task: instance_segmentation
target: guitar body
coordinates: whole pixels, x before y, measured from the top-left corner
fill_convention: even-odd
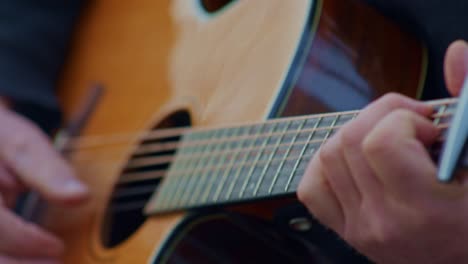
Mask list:
[[[255,239],[246,239],[252,243],[238,243],[236,247],[250,248],[272,237],[285,236],[312,230],[302,218],[310,219],[301,209],[291,210],[302,213],[298,216],[278,213],[299,206],[293,196],[220,208],[212,208],[194,213],[172,213],[145,217],[141,212],[152,191],[131,200],[117,200],[111,197],[121,187],[118,183],[141,140],[134,136],[107,144],[104,136],[140,134],[157,128],[190,125],[195,127],[216,126],[238,123],[262,121],[268,118],[361,108],[374,98],[388,91],[396,91],[416,98],[423,84],[426,58],[420,43],[401,32],[393,25],[357,1],[324,0],[320,1],[304,0],[287,1],[279,0],[231,1],[166,0],[144,1],[91,1],[84,12],[61,83],[60,97],[66,118],[70,117],[93,83],[101,83],[107,90],[81,136],[104,144],[79,145],[70,157],[79,175],[91,188],[92,196],[88,203],[74,211],[52,206],[46,213],[45,226],[61,236],[67,244],[65,263],[129,263],[176,262],[181,259],[209,263],[205,257],[195,258],[193,248],[181,246],[190,237],[208,241],[225,226],[227,234],[242,234],[238,230],[256,229]],[[161,179],[151,179],[133,187],[156,187]],[[309,231],[305,240],[326,241],[315,232],[314,238]],[[276,236],[274,221],[285,224]],[[229,249],[233,245],[219,241],[218,246]],[[264,249],[275,248],[282,243],[267,245]],[[315,256],[309,249],[304,258]],[[221,9],[211,13],[205,9]],[[222,258],[233,256],[226,253]]]

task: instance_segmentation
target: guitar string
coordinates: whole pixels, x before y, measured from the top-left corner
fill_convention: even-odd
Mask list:
[[[146,172],[146,174],[140,173],[125,173],[121,175],[121,180],[119,180],[118,184],[132,182],[131,177],[135,180],[150,180],[160,178],[167,173],[167,170],[160,170],[156,173],[150,172]],[[154,139],[158,137],[168,138],[167,137],[179,136],[189,130],[186,128],[177,128],[175,129],[171,129],[160,131],[156,131],[146,136],[143,140],[147,140],[149,138]],[[295,119],[298,120],[317,119],[321,116],[339,116],[349,114],[349,113],[334,113],[286,119],[275,119],[274,122],[278,122],[287,121],[291,122]],[[312,129],[305,129],[298,131],[286,131],[286,133],[314,132],[317,130],[331,130],[340,128],[341,126],[323,127]],[[160,149],[171,150],[175,150],[179,145],[179,143],[175,143],[174,145],[170,145],[166,142],[162,142]],[[452,113],[437,114],[436,112],[431,117],[432,119],[450,117]],[[204,142],[200,141],[192,144],[193,145],[200,145],[204,143],[212,144],[216,141],[226,141],[226,139],[217,139],[213,140],[209,140]],[[232,169],[237,169],[250,164],[235,163]],[[248,134],[247,136],[238,137],[230,137],[229,140],[236,140],[249,138]],[[114,142],[118,139],[122,140],[126,138],[120,134],[119,136],[113,138]],[[448,127],[448,124],[440,123],[437,127],[444,128]],[[163,165],[160,163],[155,163],[147,162],[148,165]],[[310,144],[314,142],[298,142],[292,145],[309,143]],[[217,155],[228,154],[222,151],[215,154]],[[294,156],[290,159],[304,158],[305,157]],[[251,151],[246,149],[237,149],[237,151]],[[323,140],[315,140],[316,143],[323,143]],[[216,169],[221,169],[223,166],[216,165]],[[170,159],[166,159],[163,164],[171,161]],[[140,150],[140,154],[145,154],[146,152]],[[211,170],[214,168],[204,168],[204,170]],[[119,191],[114,193],[113,195],[119,195]],[[352,111],[352,113],[357,113],[360,111]],[[153,142],[152,146],[153,150],[155,146]],[[266,148],[270,148],[271,146],[266,145]],[[133,169],[138,168],[138,166],[134,166]],[[135,195],[137,195],[141,192],[136,192]],[[276,133],[278,134],[285,134],[284,133]],[[260,162],[256,164],[263,164]],[[278,159],[272,159],[275,161]],[[150,174],[154,174],[151,177]],[[283,145],[288,145],[287,143]]]
[[[110,145],[115,144],[120,144],[133,142],[135,140],[155,140],[163,138],[182,136],[186,132],[197,132],[227,128],[233,128],[237,126],[246,126],[258,124],[254,122],[249,123],[244,123],[225,126],[201,127],[192,127],[170,128],[163,129],[147,132],[129,133],[125,133],[106,135],[100,135],[78,136],[70,139],[70,143],[66,150],[71,151]],[[277,118],[265,121],[266,124],[272,123],[306,119],[309,118],[323,118],[329,116],[344,115],[358,113],[362,110],[355,110],[353,111],[319,114],[310,115],[306,116],[290,117]],[[427,101],[426,103],[434,108],[440,106],[445,105],[449,107],[456,105],[459,99],[453,98],[443,99],[431,101]]]
[[[267,163],[269,161],[263,160],[256,162],[239,162],[229,165],[223,165],[209,166],[205,167],[195,170],[191,169],[183,170],[176,171],[179,173],[174,177],[169,179],[179,181],[185,179],[189,176],[193,175],[195,173],[206,173],[210,171],[223,171],[224,169],[228,169],[237,171],[243,167],[253,166],[255,167],[260,166]],[[316,140],[315,144],[316,143],[320,143],[318,147],[314,149],[312,153],[305,155],[297,155],[285,157],[277,158],[272,159],[270,162],[294,160],[299,159],[310,158],[315,155],[316,151],[326,140],[324,140]],[[118,197],[123,195],[121,194],[129,191],[124,189],[126,188],[121,188],[125,190],[118,191],[118,189],[113,193],[112,198]],[[145,180],[150,179],[155,179],[163,177],[160,173],[157,177],[152,177],[145,178]],[[143,194],[141,191],[133,193],[133,197]],[[306,142],[297,142],[303,144]],[[220,155],[218,152],[216,155]],[[188,171],[190,175],[186,173]],[[290,145],[295,145],[294,143]],[[130,199],[131,197],[128,197]]]
[[[261,148],[258,148],[254,146],[241,148],[228,149],[224,149],[220,151],[214,152],[193,154],[187,155],[179,155],[177,158],[179,162],[186,160],[192,160],[194,157],[198,159],[215,157],[220,155],[225,156],[231,154],[247,153],[251,154],[251,150],[256,150],[255,154],[260,151],[263,151],[263,155],[268,155],[276,152],[281,154],[282,152],[277,151],[284,147],[288,147],[301,146],[307,144],[320,144],[325,141],[321,139],[317,139],[309,141],[297,141],[293,143],[285,143],[277,145],[272,143]],[[148,166],[158,166],[163,165],[169,163],[173,161],[176,155],[168,155],[161,159],[160,157],[152,158],[146,158],[136,162],[129,162],[130,166],[126,166],[126,169],[137,169],[144,168]],[[437,141],[441,142],[445,139],[440,137]],[[439,128],[442,129],[447,129],[445,128]],[[189,170],[192,172],[194,170]]]
[[[200,139],[187,141],[182,143],[176,142],[174,143],[160,142],[139,146],[131,155],[140,155],[153,153],[157,153],[161,149],[166,152],[175,151],[182,147],[199,147],[208,145],[212,144],[223,143],[232,143],[237,142],[243,140],[253,139],[258,137],[263,138],[273,136],[280,136],[289,134],[300,133],[306,133],[308,132],[315,133],[319,131],[327,131],[340,128],[342,126],[330,126],[326,127],[315,128],[305,129],[301,129],[300,131],[294,130],[290,130],[282,132],[270,133],[262,132],[260,133],[243,135],[220,138],[201,140]],[[89,161],[80,156],[79,155],[77,160],[82,161]]]
[[[134,141],[138,139],[143,140],[163,138],[180,136],[187,131],[195,131],[195,129],[185,128],[177,128],[175,129],[170,129],[159,131],[153,131],[150,133],[141,133],[132,135],[128,134],[124,135],[115,135],[109,140],[109,136],[95,137],[97,136],[87,137],[82,137],[72,138],[73,144],[68,150],[80,150],[92,147],[96,147],[104,145],[108,145],[111,143],[124,142],[130,138]],[[449,105],[457,103],[456,99],[446,99],[441,102],[443,103],[433,102],[429,103],[435,107],[439,105]],[[146,176],[146,179],[154,179],[162,177],[168,171],[160,170],[156,178],[152,172],[153,176]],[[132,204],[132,206],[140,209],[145,205],[147,201],[142,202],[140,201]],[[449,117],[453,114],[451,113],[440,115],[432,115],[432,119]],[[340,114],[332,113],[334,114],[317,115],[306,117],[307,118],[319,118],[319,116],[325,116],[330,115],[335,116]],[[179,144],[170,146],[166,145],[165,149],[169,149],[172,147],[173,151]],[[115,203],[110,206],[115,208],[111,210],[119,209],[115,207],[120,205]],[[280,122],[285,121],[285,119],[277,119],[272,121]],[[136,195],[142,193],[140,190],[132,192]],[[245,164],[239,164],[238,162],[237,166],[245,166]],[[445,125],[440,123],[439,127],[443,127]],[[136,173],[132,175],[141,175],[141,173]],[[119,193],[115,191],[115,195],[119,195]],[[130,176],[133,174],[129,173],[126,175]],[[129,204],[126,202],[127,210]],[[216,169],[221,169],[218,165]],[[103,142],[104,137],[107,141]],[[296,159],[299,157],[290,157]],[[447,123],[444,128],[448,127]],[[77,147],[80,142],[82,144]],[[352,111],[358,113],[359,111]],[[286,121],[293,121],[290,119]],[[82,143],[84,142],[88,144],[88,145]],[[300,157],[304,159],[304,156]]]
[[[117,187],[113,194],[112,193],[111,199],[122,198],[122,195],[126,199],[130,199],[146,194],[150,194],[155,191],[156,184],[152,184],[152,189],[150,190],[151,187],[148,187],[148,185],[128,188]],[[291,156],[285,159],[281,158],[271,160],[272,162],[277,161],[284,161],[295,160],[299,158],[303,159],[304,158],[310,158],[315,154],[309,154],[300,156],[302,155]],[[111,207],[125,206],[128,204],[132,204],[132,206],[138,206],[135,202],[129,201],[116,201],[111,203]],[[254,164],[252,163],[246,162],[244,163],[237,163],[236,166],[230,167],[234,169],[238,169],[244,166]],[[266,161],[260,161],[255,164],[260,165],[266,163]],[[147,201],[143,203],[139,203],[139,206],[144,207]],[[207,171],[214,168],[199,170],[200,172]],[[222,169],[222,167],[218,167],[217,169]],[[114,212],[115,208],[110,210]],[[180,177],[179,175],[175,177]],[[242,197],[239,198],[242,199]]]
[[[132,152],[132,155],[142,155],[151,153],[155,153],[164,151],[168,152],[177,150],[181,143],[179,142],[156,142],[138,146],[138,148]],[[208,144],[226,142],[232,142],[251,138],[264,135],[264,131],[260,134],[251,134],[212,139],[204,140],[191,140],[190,143],[184,142],[184,147],[189,147],[200,146]],[[271,136],[279,136],[291,133],[312,132],[316,132],[322,130],[331,130],[340,127],[336,126],[331,127],[321,127],[314,129],[303,129],[299,131],[293,130],[288,130],[288,131],[272,133]],[[75,160],[88,161],[86,158],[87,157],[91,158],[89,160],[94,160],[97,158],[93,155],[87,155],[84,153],[74,153]],[[442,114],[436,113],[431,116],[432,120],[438,119],[447,118],[451,117],[454,113],[448,112]]]
[[[260,136],[263,139],[268,139],[270,134],[263,133],[261,134],[232,137],[224,139],[199,140],[192,143],[187,143],[183,144],[179,143],[175,143],[173,149],[165,148],[165,151],[176,151],[178,147],[199,147],[211,144],[222,143],[237,142],[241,140],[252,139],[256,136]],[[173,157],[177,154],[169,154],[153,157],[145,157],[135,158],[127,164],[126,169],[137,169],[149,166],[154,166],[163,165],[173,161]],[[250,147],[235,147],[228,149],[222,149],[222,151],[206,153],[196,153],[180,155],[177,158],[183,160],[188,160],[194,157],[209,157],[222,154],[226,154],[240,152],[246,152],[258,147],[256,146],[252,146]],[[113,161],[109,162],[104,161],[96,162],[96,158],[92,155],[80,156],[72,159],[73,162],[78,163],[88,162],[93,160],[94,165],[89,165],[95,167],[97,163],[101,168],[106,169],[106,167],[112,168],[116,165],[121,165],[122,163]],[[292,130],[284,132],[279,132],[274,134],[275,136],[279,136],[287,134],[310,133],[315,133],[318,131],[330,131],[337,130],[344,125],[335,125],[326,127],[296,130]],[[294,142],[294,144],[288,143],[283,143],[278,145],[274,142],[269,142],[261,149],[267,149],[272,148],[298,145],[320,143],[322,139],[316,139],[307,142],[303,141]],[[447,122],[443,122],[436,125],[441,131],[447,129],[450,124]],[[442,117],[449,117],[449,115],[439,115],[435,118]],[[150,153],[157,154],[157,152],[147,152]],[[89,157],[91,159],[86,159],[85,157]],[[439,141],[443,141],[443,139],[439,139]],[[135,153],[141,154],[142,153],[134,152]],[[156,145],[159,143],[153,143]]]
[[[219,167],[213,166],[209,166],[195,170],[191,170],[190,172],[195,173],[205,173],[211,171],[217,171],[217,170],[221,171],[224,169],[231,169],[235,170],[240,168],[243,167],[247,167],[261,165],[266,163],[269,161],[263,160],[256,162],[239,162],[232,165],[234,166],[217,166]],[[312,157],[313,153],[312,154],[288,156],[287,158],[282,157],[280,158],[275,158],[271,160],[271,162],[282,161],[287,161],[299,159]],[[177,174],[179,175],[175,175],[170,179],[174,179],[176,178],[180,179],[185,178],[188,176],[192,176],[192,174],[181,174],[183,175]],[[155,179],[163,177],[160,174],[159,177],[154,177],[151,179]],[[167,169],[166,172],[167,174]]]
[[[136,139],[142,141],[155,140],[181,136],[186,132],[196,133],[201,132],[214,131],[220,129],[233,129],[239,127],[245,127],[262,124],[271,124],[285,122],[291,122],[297,120],[303,120],[328,117],[333,117],[339,115],[352,115],[360,111],[359,110],[352,111],[333,113],[320,114],[314,115],[293,117],[281,118],[277,118],[265,121],[261,123],[256,122],[246,123],[232,124],[228,126],[197,127],[172,128],[157,130],[144,133],[130,134],[121,134],[106,136],[94,136],[78,137],[70,139],[70,143],[66,150],[68,151],[79,150],[83,148],[88,148],[104,146],[106,145],[120,143],[128,143]]]

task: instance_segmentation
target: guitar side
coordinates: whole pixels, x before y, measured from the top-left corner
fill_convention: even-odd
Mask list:
[[[106,86],[106,92],[82,136],[125,134],[150,130],[173,112],[186,111],[190,116],[192,126],[207,126],[264,120],[269,117],[305,114],[324,109],[311,109],[311,105],[321,105],[313,95],[318,88],[301,80],[312,69],[320,69],[324,60],[323,50],[340,50],[347,63],[354,62],[352,78],[344,76],[342,80],[356,81],[356,73],[360,73],[371,91],[366,100],[371,100],[377,96],[396,87],[398,91],[414,97],[421,86],[424,60],[424,53],[418,42],[401,33],[393,26],[366,8],[357,5],[352,1],[344,8],[336,0],[312,1],[283,1],[279,0],[235,1],[218,13],[209,15],[201,11],[198,1],[155,1],[123,2],[95,1],[90,4],[81,22],[63,78],[60,95],[66,118],[70,114],[91,83],[98,82]],[[128,159],[138,143],[137,137],[132,140],[94,148],[79,149],[73,154],[72,161],[80,177],[92,188],[92,199],[84,206],[73,211],[62,208],[51,208],[47,215],[46,225],[65,239],[68,249],[64,259],[68,263],[147,263],[186,215],[179,213],[150,217],[125,241],[112,248],[104,247],[101,237],[106,210],[115,185]],[[351,21],[357,21],[370,15],[375,27],[372,32],[379,31],[378,24],[385,30],[385,35],[366,36],[369,42],[380,43],[374,47],[363,45],[363,35],[355,37]],[[237,209],[247,213],[257,212],[257,217],[268,219],[277,207],[260,213],[254,203]],[[348,11],[355,9],[354,20],[333,20]],[[397,46],[382,42],[390,35]],[[362,23],[354,23],[354,28],[362,28]],[[371,50],[367,57],[358,55]],[[299,48],[307,52],[298,55]]]

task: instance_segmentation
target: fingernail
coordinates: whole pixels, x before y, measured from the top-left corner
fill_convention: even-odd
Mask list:
[[[88,192],[88,188],[82,183],[76,180],[72,179],[65,182],[65,184],[63,184],[61,188],[65,193],[70,194],[79,195],[83,195],[87,193]]]

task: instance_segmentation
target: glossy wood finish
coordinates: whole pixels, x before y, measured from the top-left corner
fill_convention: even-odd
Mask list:
[[[288,1],[276,0],[237,1],[224,11],[211,16],[201,13],[196,1],[179,0],[141,1],[91,1],[78,31],[69,62],[64,73],[60,95],[66,117],[70,114],[92,82],[102,83],[108,90],[84,133],[85,137],[139,132],[148,130],[169,114],[181,109],[189,110],[194,126],[217,125],[264,120],[268,116],[287,75],[310,10],[311,1],[303,0]],[[68,210],[64,208],[51,208],[47,215],[46,225],[65,239],[68,250],[64,259],[66,263],[146,263],[158,249],[174,227],[183,218],[185,214],[171,214],[149,218],[127,241],[112,249],[103,248],[99,237],[104,212],[114,185],[131,152],[139,141],[132,137],[128,142],[76,151],[72,160],[80,177],[92,187],[92,197],[86,205],[75,210]],[[339,8],[343,1],[325,0],[331,2],[334,8]],[[407,63],[418,67],[420,61],[411,61]],[[380,23],[375,20],[367,23]]]
[[[306,114],[344,111],[360,109],[376,98],[390,91],[397,92],[418,99],[424,85],[427,63],[426,50],[421,47],[422,43],[399,29],[393,24],[380,15],[358,1],[323,1],[321,16],[316,31],[312,32],[311,39],[304,41],[306,46],[310,46],[310,51],[303,55],[302,61],[298,60],[297,79],[292,80],[290,84],[293,88],[289,100],[285,101],[286,105],[278,107],[274,113],[283,116],[290,116]]]

